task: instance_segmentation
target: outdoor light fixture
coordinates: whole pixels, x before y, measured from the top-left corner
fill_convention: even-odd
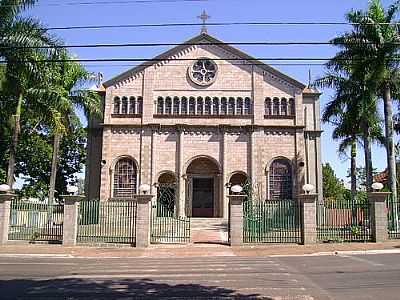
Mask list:
[[[77,186],[69,186],[71,185],[67,186],[67,192],[71,194],[75,195],[78,191],[79,190]]]
[[[379,191],[383,189],[384,185],[382,183],[376,182],[371,185],[373,186],[371,186],[374,191]]]
[[[139,186],[139,189],[140,193],[145,194],[150,191],[151,188],[150,185],[146,184],[143,184]]]
[[[6,193],[10,191],[11,189],[9,185],[5,184],[1,184],[0,187],[0,192]]]
[[[307,194],[308,194],[312,191],[313,191],[315,187],[313,186],[315,185],[309,184],[305,184],[303,187],[304,192]]]
[[[231,191],[234,193],[241,193],[243,190],[242,186],[238,185],[235,185],[231,187]]]

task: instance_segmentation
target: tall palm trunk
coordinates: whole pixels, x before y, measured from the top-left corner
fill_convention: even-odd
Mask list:
[[[369,127],[368,126],[364,124],[363,129],[363,133],[364,153],[365,162],[366,176],[366,191],[369,192],[372,190],[373,177],[372,174],[372,157],[371,152],[372,154],[371,145],[371,140],[370,136]]]
[[[12,189],[12,187],[14,183],[15,163],[16,159],[16,153],[19,139],[20,129],[20,121],[23,96],[21,92],[18,96],[17,106],[16,108],[16,112],[14,116],[13,132],[11,144],[10,143],[8,168],[7,179],[7,183]]]
[[[351,184],[351,193],[352,207],[356,206],[355,205],[357,192],[357,188],[356,184],[357,180],[356,175],[356,160],[357,148],[356,139],[353,135],[352,139],[351,150],[351,166],[350,170]],[[353,224],[357,221],[356,218],[356,214],[355,210],[352,210],[352,214]]]
[[[396,169],[395,152],[395,148],[393,140],[393,113],[392,106],[391,91],[389,86],[386,86],[384,92],[383,98],[384,102],[385,128],[385,132],[386,138],[385,140],[387,156],[388,172],[388,176],[389,188],[392,194],[393,206],[393,217],[395,229],[397,230],[399,225],[398,219],[397,194],[397,180]]]
[[[48,199],[48,222],[51,223],[53,219],[53,210],[54,200],[55,188],[56,180],[58,165],[58,160],[61,136],[61,134],[57,133],[55,133],[53,143],[53,148],[52,163],[51,168],[50,183]]]

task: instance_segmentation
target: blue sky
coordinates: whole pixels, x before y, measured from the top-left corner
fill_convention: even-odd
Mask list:
[[[41,0],[37,6],[28,12],[29,15],[36,17],[48,27],[88,25],[105,25],[151,23],[189,23],[198,22],[197,16],[205,9],[211,17],[211,22],[343,22],[345,13],[351,9],[366,8],[367,1],[352,0],[338,1],[305,0],[301,1],[285,0],[278,1],[256,0],[247,1],[235,0],[213,0],[193,2],[180,1],[161,3],[157,2],[147,3],[139,3],[129,0],[123,1],[99,0],[93,5],[83,4],[95,0]],[[209,27],[209,33],[226,42],[281,41],[327,41],[351,27],[337,26],[233,26]],[[52,31],[67,44],[110,43],[155,43],[182,42],[198,34],[200,27],[168,27],[162,28]],[[239,48],[256,57],[330,57],[335,53],[335,49],[329,46],[245,46]],[[167,49],[166,47],[127,48],[75,49],[71,50],[80,58],[151,58]],[[325,124],[322,142],[323,161],[331,164],[339,177],[345,178],[350,162],[337,157],[337,143],[331,139],[332,128]],[[323,74],[323,66],[280,66],[276,68],[305,83],[308,83],[308,72],[311,68],[313,79]],[[129,63],[93,63],[87,67],[91,71],[104,73],[106,79],[116,75],[129,68]],[[379,170],[385,169],[386,157],[383,148],[373,147],[373,166]],[[322,108],[330,99],[332,91],[323,91]],[[360,154],[358,158],[359,164],[363,164],[362,149],[359,149]],[[389,5],[391,1],[383,1],[384,5]]]

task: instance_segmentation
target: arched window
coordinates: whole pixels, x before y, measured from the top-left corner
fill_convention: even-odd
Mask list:
[[[137,114],[137,105],[136,98],[134,97],[130,97],[129,106],[129,112],[127,113],[132,114]]]
[[[242,98],[238,98],[237,100],[237,104],[236,113],[238,115],[243,115],[243,107],[244,103]]]
[[[282,98],[281,101],[281,115],[287,116],[288,114],[288,103],[286,98]]]
[[[197,115],[203,115],[203,103],[204,105],[203,99],[202,97],[198,97],[197,100]]]
[[[211,112],[212,102],[210,97],[206,97],[205,100],[204,115],[211,115]]]
[[[165,104],[165,114],[169,115],[172,114],[172,99],[170,97],[166,97]]]
[[[121,114],[127,114],[128,112],[128,99],[127,97],[123,97],[122,99]]]
[[[135,164],[133,160],[128,158],[121,158],[116,164],[114,169],[113,192],[113,197],[130,198],[136,194],[137,182],[137,169]]]
[[[174,115],[178,115],[179,113],[180,103],[180,99],[178,97],[174,97],[173,109],[173,113]]]
[[[276,159],[271,163],[269,170],[269,192],[271,200],[285,200],[292,199],[292,173],[291,166],[290,162],[286,159]]]
[[[187,115],[187,106],[188,104],[187,99],[186,97],[182,97],[181,102],[181,114],[183,115]]]
[[[289,114],[292,116],[296,115],[295,114],[295,99],[291,98],[289,100]]]
[[[234,115],[235,113],[235,108],[236,104],[235,102],[235,98],[231,97],[229,98],[228,109],[228,115]]]
[[[224,96],[222,99],[221,97],[221,103],[220,114],[222,115],[226,115],[227,113],[227,104],[228,106],[227,100]]]
[[[279,115],[279,109],[280,107],[279,98],[274,98],[273,101],[273,115]]]
[[[266,98],[265,103],[265,115],[272,115],[272,103],[271,98]]]
[[[248,178],[246,174],[242,172],[235,172],[231,177],[229,181],[230,185],[230,186],[239,185],[243,187],[247,184],[248,180]],[[229,190],[229,194],[231,194],[233,193],[230,188]]]
[[[252,102],[250,98],[246,97],[245,99],[244,108],[244,114],[246,115],[250,115],[252,112]]]
[[[194,97],[190,97],[189,100],[189,115],[195,115],[196,101]]]
[[[157,104],[157,114],[164,114],[164,99],[162,97],[158,97]]]
[[[140,97],[138,97],[137,104],[137,114],[142,114],[143,110],[143,99],[140,95]]]
[[[162,217],[173,217],[175,208],[176,190],[176,178],[175,174],[168,172],[161,174],[158,180],[157,187],[157,216]]]
[[[213,115],[218,115],[220,113],[219,108],[219,98],[215,97],[213,99]]]
[[[113,102],[114,106],[113,113],[115,114],[119,114],[120,112],[120,99],[119,97],[115,97],[114,100],[114,104]]]

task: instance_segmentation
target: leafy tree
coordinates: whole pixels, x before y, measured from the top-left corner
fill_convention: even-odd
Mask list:
[[[328,162],[327,164],[323,164],[322,168],[323,178],[323,191],[325,199],[328,199],[334,201],[340,201],[344,199],[344,196],[345,188],[343,184],[336,176],[334,171]]]

